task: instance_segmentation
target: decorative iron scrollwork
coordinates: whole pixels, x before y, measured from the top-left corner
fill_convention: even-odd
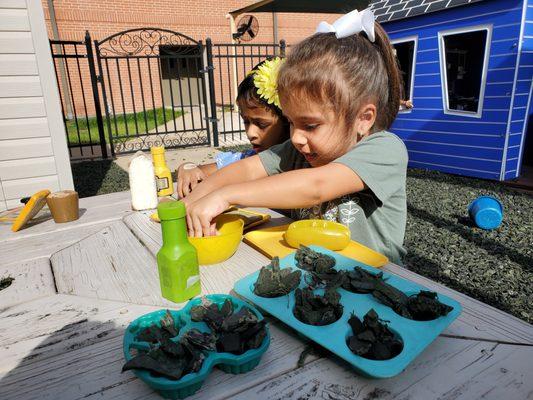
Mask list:
[[[137,56],[159,56],[159,47],[164,45],[166,53],[177,54],[191,54],[191,52],[197,52],[198,42],[187,36],[180,33],[164,29],[150,28],[142,28],[124,31],[110,36],[98,43],[98,51],[100,56],[105,57],[122,56],[126,57]]]
[[[206,130],[200,130],[202,131],[183,133],[176,132],[161,134],[152,134],[144,136],[140,136],[127,140],[123,137],[119,138],[114,138],[114,149],[116,153],[128,153],[140,150],[147,150],[153,146],[163,146],[167,148],[174,148],[205,145],[209,144]]]

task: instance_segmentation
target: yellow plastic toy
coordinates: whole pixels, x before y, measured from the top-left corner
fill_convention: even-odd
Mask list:
[[[350,242],[350,230],[346,226],[336,222],[316,219],[302,220],[291,223],[284,235],[285,240],[292,248],[299,248],[301,244],[307,246],[312,245],[317,245],[335,251],[342,250],[347,247]]]
[[[18,231],[41,210],[46,203],[46,197],[51,193],[50,190],[41,190],[31,196],[24,206],[20,209],[20,207],[10,210],[5,213],[0,217],[0,221],[6,221],[13,222],[11,229],[14,233]],[[20,212],[17,217],[9,217],[9,215],[20,210]]]
[[[275,256],[282,258],[294,252],[296,250],[287,243],[284,237],[289,225],[279,226],[254,230],[244,235],[244,241],[271,259]],[[354,259],[367,265],[379,268],[390,262],[386,256],[371,249],[358,242],[351,240],[347,246],[342,250],[338,251],[338,253],[347,257]]]
[[[244,221],[237,216],[222,214],[216,218],[216,228],[219,235],[199,238],[193,237],[189,237],[189,242],[197,249],[198,260],[200,265],[205,265],[216,264],[225,261],[235,253],[242,238],[243,232]]]

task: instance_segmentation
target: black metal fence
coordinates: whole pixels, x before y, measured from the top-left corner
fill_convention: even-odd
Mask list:
[[[213,44],[207,38],[208,56],[208,66],[214,71],[213,81],[209,83],[214,89],[214,97],[218,106],[214,111],[216,121],[218,142],[214,143],[216,147],[220,143],[231,143],[240,142],[245,139],[244,126],[238,112],[236,101],[238,83],[242,81],[253,67],[268,57],[284,56],[286,48],[285,41],[281,40],[279,44]]]
[[[204,45],[182,34],[162,29],[144,28],[120,32],[101,41],[95,41],[96,54],[101,77],[102,93],[106,109],[106,118],[110,141],[113,151],[121,153],[147,149],[155,145],[163,145],[168,148],[204,145],[210,145],[210,125],[207,116],[208,111],[203,61]]]
[[[205,43],[166,29],[142,28],[124,31],[94,42],[95,57],[88,31],[83,42],[69,41],[50,41],[60,93],[71,158],[107,157],[109,148],[111,155],[149,149],[153,145],[163,145],[168,148],[207,145],[223,145],[247,143],[243,125],[235,101],[237,85],[250,69],[265,58],[285,54],[285,41],[275,44],[213,44],[209,38]]]
[[[90,36],[87,33],[84,41],[62,41],[50,40],[51,49],[56,75],[58,82],[63,118],[65,124],[69,154],[72,159],[101,157],[106,158],[108,154],[105,139],[98,92],[96,72]],[[90,117],[91,113],[95,117]]]

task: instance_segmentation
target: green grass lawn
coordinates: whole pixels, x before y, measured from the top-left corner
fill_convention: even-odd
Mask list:
[[[113,138],[117,137],[126,138],[129,136],[135,136],[137,133],[142,134],[147,132],[164,123],[173,120],[173,114],[171,109],[156,108],[154,116],[154,110],[147,110],[146,113],[142,112],[116,115],[116,120],[111,116],[110,121]],[[70,144],[99,144],[100,140],[98,132],[96,117],[81,117],[76,119],[68,120],[66,124],[67,131]],[[108,138],[108,127],[107,118],[104,117],[103,123],[104,125],[105,137]],[[174,110],[174,117],[176,118],[182,115],[181,111]],[[79,140],[78,137],[78,128],[79,130]]]

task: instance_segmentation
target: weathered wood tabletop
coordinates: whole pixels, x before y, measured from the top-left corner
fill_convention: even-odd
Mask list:
[[[160,297],[155,255],[161,244],[160,226],[149,220],[148,213],[131,212],[129,192],[80,199],[81,217],[77,222],[56,225],[45,213],[38,222],[18,233],[12,233],[7,225],[0,225],[0,277],[10,276],[15,278],[11,286],[0,292],[0,399],[129,399],[160,398],[130,372],[123,373],[122,336],[127,325],[138,316],[163,307],[181,308]],[[311,353],[299,368],[298,363],[302,351],[308,350],[309,343],[275,320],[270,320],[271,346],[256,369],[245,375],[231,375],[215,369],[192,399],[298,399],[302,398],[349,399],[524,399],[533,397],[533,327],[514,317],[393,264],[389,264],[383,269],[456,299],[463,305],[462,315],[402,373],[391,379],[377,380],[360,377],[343,361],[325,352]],[[226,262],[213,266],[201,267],[202,294],[230,292],[236,280],[258,269],[268,262],[267,258],[242,242],[236,254]],[[286,217],[273,213],[271,224],[287,223]]]

